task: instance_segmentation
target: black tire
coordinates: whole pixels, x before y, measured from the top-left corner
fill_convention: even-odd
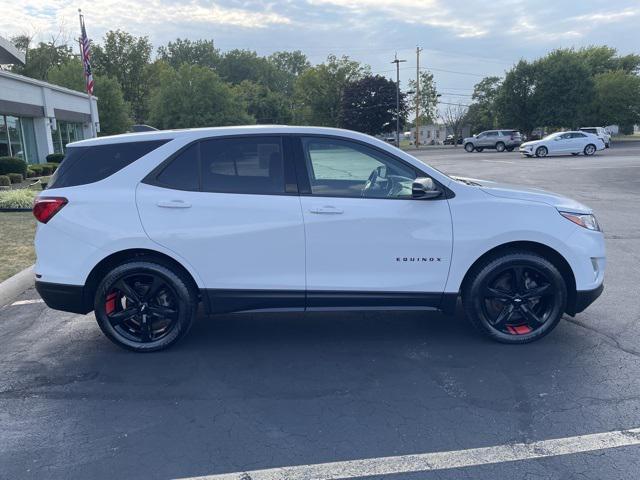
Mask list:
[[[506,148],[504,142],[497,142],[495,146],[496,151],[499,152],[504,152]]]
[[[484,147],[477,147],[474,149],[478,152],[482,152],[484,149]]]
[[[502,343],[515,344],[528,343],[539,339],[546,335],[556,327],[565,310],[567,301],[567,286],[559,270],[547,259],[533,252],[517,250],[508,250],[490,257],[478,264],[470,273],[462,292],[463,306],[467,317],[478,330],[492,339]]]
[[[507,152],[514,152],[512,151],[516,148],[514,147],[508,147],[506,148]]]
[[[597,150],[597,148],[596,146],[592,144],[587,144],[589,145],[586,145],[583,152],[586,156],[590,156],[594,155]]]
[[[471,143],[469,142],[465,144],[464,148],[467,153],[472,153],[474,150],[474,145]]]
[[[536,157],[546,157],[548,154],[548,150],[545,146],[541,146],[536,149],[535,154]]]
[[[574,156],[578,156],[579,154],[579,152],[572,152],[571,154]]]
[[[169,267],[153,261],[132,261],[117,266],[104,277],[97,288],[94,303],[94,310],[99,327],[106,336],[118,346],[138,352],[150,352],[165,349],[172,345],[188,332],[196,312],[199,299],[192,284],[184,274]]]

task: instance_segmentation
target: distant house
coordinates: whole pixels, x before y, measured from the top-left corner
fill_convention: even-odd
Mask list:
[[[442,143],[447,137],[449,135],[453,134],[452,129],[443,124],[431,124],[422,126],[420,126],[419,133],[419,140],[421,145],[438,144]],[[470,125],[464,125],[459,133],[460,133],[463,138],[471,136]],[[410,139],[415,144],[415,126],[410,130],[411,134]]]

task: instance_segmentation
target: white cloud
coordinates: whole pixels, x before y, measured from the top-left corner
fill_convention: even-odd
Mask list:
[[[471,37],[481,37],[489,32],[487,23],[481,19],[475,18],[471,21],[463,16],[458,12],[452,11],[446,7],[438,0],[308,0],[309,4],[324,6],[328,5],[346,9],[353,14],[365,16],[372,13],[383,14],[388,17],[382,17],[383,21],[391,17],[397,21],[446,29],[452,31],[456,36],[464,38]]]
[[[620,11],[615,11],[599,12],[581,15],[569,18],[568,21],[583,22],[592,26],[596,24],[615,23],[633,18],[634,17],[640,16],[640,8],[637,7],[627,8]]]
[[[275,25],[287,25],[292,23],[291,19],[268,9],[254,10],[227,7],[204,0],[190,0],[184,3],[172,2],[165,3],[160,0],[95,0],[85,5],[79,4],[71,5],[65,0],[22,0],[11,7],[11,15],[1,15],[0,20],[0,30],[4,35],[9,36],[25,33],[46,39],[54,32],[58,32],[62,26],[64,31],[73,38],[77,35],[77,6],[85,7],[84,12],[89,33],[94,32],[102,33],[108,30],[120,28],[139,35],[148,34],[150,29],[174,28],[178,26],[186,30],[184,35],[188,35],[188,25],[200,26],[204,25],[237,27],[250,29],[263,28]]]

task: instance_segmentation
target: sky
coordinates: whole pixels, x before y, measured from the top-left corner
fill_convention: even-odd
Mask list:
[[[391,64],[395,54],[407,62],[401,64],[401,86],[416,75],[416,45],[422,47],[421,66],[432,71],[443,102],[468,104],[474,84],[487,75],[501,75],[521,58],[534,59],[556,48],[607,44],[624,54],[639,50],[640,0],[505,0],[479,1],[457,0],[101,0],[70,2],[66,0],[0,0],[0,12],[11,12],[0,16],[0,36],[9,37],[19,34],[29,34],[37,40],[48,40],[54,37],[70,40],[78,36],[77,9],[82,7],[89,36],[98,43],[107,30],[122,29],[139,36],[148,36],[156,48],[176,38],[211,39],[222,50],[245,48],[266,55],[278,50],[302,50],[314,64],[322,62],[328,54],[346,55],[370,65],[372,72],[395,78],[395,66]]]

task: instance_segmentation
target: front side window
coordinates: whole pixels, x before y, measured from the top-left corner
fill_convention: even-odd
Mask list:
[[[280,194],[285,192],[283,151],[281,137],[240,137],[206,140],[200,143],[201,167],[201,182],[203,191],[225,193],[258,194]]]
[[[311,193],[315,195],[347,197],[376,198],[410,198],[412,184],[416,177],[416,172],[413,168],[386,154],[358,143],[335,139],[305,137],[302,143],[310,179]]]

